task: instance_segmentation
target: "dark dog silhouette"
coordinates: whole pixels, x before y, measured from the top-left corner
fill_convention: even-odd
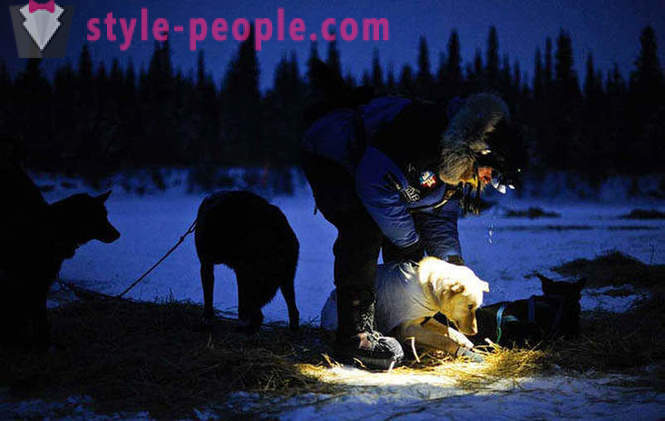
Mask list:
[[[109,223],[104,203],[112,192],[95,197],[85,194],[78,194],[48,205],[37,187],[18,165],[8,165],[0,170],[0,185],[4,186],[3,193],[7,200],[3,204],[0,219],[8,246],[0,255],[0,343],[8,345],[31,345],[45,350],[50,344],[50,331],[47,315],[47,296],[64,260],[72,257],[79,246],[95,239],[108,243],[115,241],[121,234]]]
[[[484,339],[488,338],[494,342],[506,347],[532,345],[559,337],[574,337],[579,334],[580,306],[581,291],[584,287],[586,280],[582,279],[575,282],[560,282],[554,281],[540,274],[536,274],[541,281],[543,295],[510,302],[501,302],[479,308],[477,314],[479,333],[470,339],[477,345],[486,345]],[[498,321],[502,322],[499,331],[498,327]],[[496,317],[500,311],[500,317]]]
[[[299,242],[282,211],[255,194],[246,191],[218,192],[205,198],[199,208],[195,231],[196,250],[201,264],[201,277],[204,296],[204,324],[210,324],[214,316],[213,305],[214,273],[213,269],[215,264],[225,264],[235,271],[238,287],[238,315],[247,332],[257,332],[263,320],[262,307],[274,297],[280,287],[288,307],[290,329],[298,329],[299,315],[295,302],[294,281],[299,251]]]

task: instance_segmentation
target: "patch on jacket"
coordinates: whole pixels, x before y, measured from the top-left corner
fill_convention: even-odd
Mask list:
[[[402,193],[403,196],[407,201],[412,203],[421,200],[421,195],[419,190],[412,186],[408,185],[406,188],[402,189],[400,193]]]
[[[389,171],[384,177],[387,181],[390,188],[392,188],[399,193],[403,200],[409,203],[412,203],[420,201],[422,197],[421,192],[416,188],[409,184],[405,186],[402,185],[394,174]]]
[[[436,186],[437,182],[435,174],[430,171],[424,171],[420,176],[420,185],[427,188],[432,188]]]

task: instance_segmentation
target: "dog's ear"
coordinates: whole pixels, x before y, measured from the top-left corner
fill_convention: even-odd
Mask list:
[[[431,257],[424,257],[418,264],[418,273],[421,283],[426,284],[435,285],[437,280],[441,277],[441,273],[440,262],[438,259]]]
[[[489,285],[486,281],[484,281],[480,280],[481,290],[482,292],[486,292],[488,293],[490,292]]]
[[[542,288],[544,288],[553,284],[554,281],[551,279],[537,272],[535,274],[541,281]]]
[[[103,203],[106,201],[112,192],[111,190],[108,191],[96,197],[97,200]]]

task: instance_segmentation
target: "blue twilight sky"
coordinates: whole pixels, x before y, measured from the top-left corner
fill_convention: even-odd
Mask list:
[[[555,38],[562,27],[572,35],[576,67],[580,76],[584,76],[585,55],[593,51],[596,66],[607,71],[615,61],[619,63],[624,76],[631,70],[638,51],[640,29],[649,24],[655,28],[658,38],[661,63],[665,62],[665,0],[401,0],[274,1],[268,0],[164,0],[160,1],[114,0],[57,0],[58,4],[76,6],[70,37],[67,59],[75,63],[86,36],[86,21],[95,17],[103,19],[108,12],[113,12],[115,17],[140,18],[141,6],[149,9],[151,23],[157,16],[166,18],[173,24],[185,25],[185,33],[172,34],[173,64],[186,74],[195,67],[197,53],[189,50],[188,22],[191,17],[204,17],[210,22],[220,16],[231,22],[237,18],[271,18],[276,26],[278,7],[285,8],[286,23],[296,16],[304,19],[307,25],[306,35],[318,30],[324,18],[334,17],[339,24],[343,18],[351,17],[359,21],[365,17],[385,17],[390,22],[390,40],[375,42],[357,40],[350,42],[338,41],[345,73],[349,71],[360,77],[363,70],[369,68],[373,49],[378,48],[383,66],[393,63],[396,75],[404,63],[409,62],[415,65],[419,35],[428,39],[433,73],[438,65],[439,52],[445,50],[450,31],[455,28],[459,31],[464,61],[471,61],[476,47],[485,50],[489,25],[495,25],[498,31],[501,55],[509,53],[511,64],[519,58],[522,71],[532,76],[534,52],[537,45],[544,49],[546,35]],[[292,50],[296,51],[303,71],[310,42],[276,41],[276,27],[273,40],[266,42],[258,55],[261,67],[261,83],[264,88],[271,84],[273,68],[282,55]],[[119,50],[119,42],[111,43],[103,39],[90,44],[94,61],[103,60],[108,64],[117,56],[124,64],[130,57],[137,67],[147,65],[153,46],[153,41],[142,42],[135,39],[130,49],[124,52]],[[229,59],[237,49],[237,41],[216,42],[208,34],[208,40],[199,44],[206,54],[207,66],[217,82],[221,79]],[[13,73],[25,66],[23,60],[18,59],[8,11],[5,7],[0,28],[0,53]],[[51,58],[43,65],[49,72],[62,62]],[[326,42],[319,41],[319,52],[324,58],[327,50]],[[6,5],[21,4],[28,1],[5,1]]]

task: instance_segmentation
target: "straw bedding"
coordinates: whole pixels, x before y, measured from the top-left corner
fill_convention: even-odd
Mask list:
[[[194,409],[222,402],[234,391],[258,392],[268,397],[288,397],[308,392],[332,395],[349,393],[338,377],[333,381],[330,367],[337,365],[329,357],[330,334],[304,323],[299,333],[291,333],[284,324],[267,324],[256,335],[249,337],[237,331],[237,321],[221,316],[211,331],[199,329],[202,307],[190,302],[179,302],[169,299],[151,303],[116,299],[75,288],[79,299],[51,310],[54,338],[59,346],[47,354],[37,354],[20,350],[0,350],[0,388],[7,387],[11,398],[19,399],[34,398],[56,400],[75,395],[91,396],[94,410],[101,413],[148,411],[153,418],[191,417]],[[649,297],[626,313],[583,313],[581,337],[571,340],[561,340],[547,345],[535,344],[529,349],[505,349],[489,344],[485,349],[485,363],[466,363],[433,351],[422,355],[420,362],[411,361],[394,370],[396,374],[426,374],[448,376],[459,387],[472,390],[485,388],[500,380],[547,374],[554,369],[581,373],[602,372],[642,373],[645,366],[651,367],[650,374],[641,376],[641,384],[661,389],[665,354],[665,286],[660,269],[633,262],[648,279]],[[615,283],[618,276],[630,272],[625,259],[615,259],[619,274],[596,274],[608,283]],[[584,261],[578,268],[599,270],[592,261]],[[570,275],[575,271],[575,265],[569,264],[567,270]],[[605,270],[612,271],[614,266],[605,264]]]

